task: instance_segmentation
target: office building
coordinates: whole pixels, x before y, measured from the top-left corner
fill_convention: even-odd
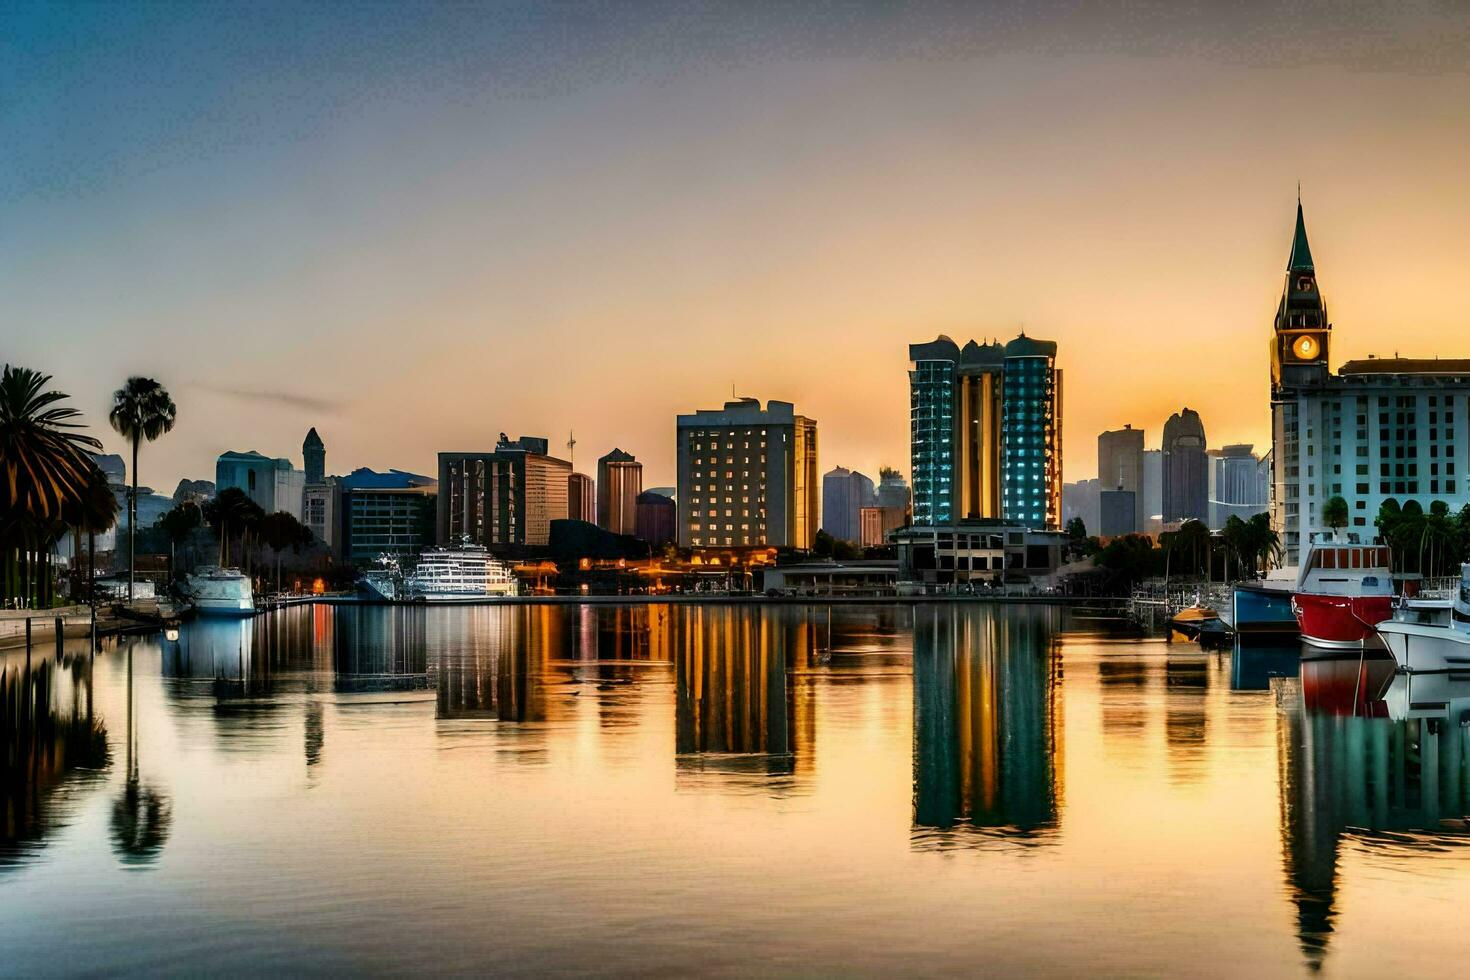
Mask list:
[[[863,508],[877,506],[876,488],[871,480],[861,473],[839,466],[822,476],[821,528],[833,538],[856,543],[861,537],[860,513]]]
[[[674,501],[668,496],[651,491],[645,491],[638,495],[636,502],[636,536],[657,549],[677,540],[677,509]]]
[[[323,481],[305,486],[303,492],[303,513],[302,522],[311,532],[314,538],[323,543],[333,555],[340,556],[340,519],[341,495],[337,477],[326,477]]]
[[[1375,534],[1374,521],[1384,501],[1416,501],[1427,513],[1434,501],[1443,501],[1453,513],[1470,501],[1470,359],[1375,357],[1345,362],[1334,374],[1329,363],[1332,328],[1318,282],[1300,203],[1282,293],[1274,323],[1271,366],[1272,466],[1269,505],[1273,525],[1281,537],[1287,565],[1299,562],[1312,535],[1330,531],[1323,523],[1324,504],[1335,495],[1348,501],[1348,533],[1366,542]]]
[[[1186,407],[1168,418],[1163,429],[1162,464],[1163,521],[1168,522],[1195,520],[1208,521],[1208,468],[1205,431],[1198,413]]]
[[[1136,519],[1137,504],[1135,491],[1121,489],[1101,490],[1099,496],[1099,521],[1096,532],[1099,536],[1107,538],[1133,533],[1138,530]]]
[[[1144,523],[1140,529],[1151,533],[1158,530],[1163,521],[1163,450],[1144,450],[1143,457],[1143,505]]]
[[[1055,365],[1057,345],[1022,335],[1004,345],[968,343],[962,350],[948,337],[910,346],[911,438],[914,525],[941,526],[968,520],[997,520],[1038,529],[1059,527],[1061,519],[1062,455],[1062,372]]]
[[[728,547],[781,546],[810,550],[814,541],[819,511],[817,476],[817,422],[795,413],[793,404],[772,400],[763,408],[757,399],[745,398],[728,402],[720,410],[701,410],[677,419],[677,494],[679,543],[687,547]]]
[[[341,532],[339,555],[359,566],[368,565],[381,556],[414,556],[435,542],[437,483],[433,478],[397,470],[380,473],[367,468],[360,468],[347,475],[333,480],[340,490]]]
[[[1064,527],[1074,519],[1081,518],[1089,535],[1096,535],[1100,533],[1100,481],[1095,478],[1064,484],[1062,494],[1062,522]]]
[[[1105,431],[1098,436],[1098,467],[1100,492],[1115,490],[1125,490],[1133,493],[1136,509],[1131,524],[1124,533],[1140,530],[1145,526],[1147,516],[1144,512],[1143,476],[1144,430],[1133,428],[1130,424],[1119,430]]]
[[[890,467],[884,466],[879,469],[880,479],[876,492],[878,506],[901,511],[905,514],[905,520],[910,515],[912,499],[909,486],[900,472]]]
[[[217,493],[232,488],[239,488],[266,513],[285,512],[299,519],[303,517],[304,491],[306,476],[304,471],[296,469],[289,459],[267,457],[255,451],[227,451],[217,458],[215,482]]]
[[[570,519],[597,524],[597,503],[593,478],[587,475],[573,472],[568,479],[568,514]]]
[[[1234,444],[1209,452],[1209,526],[1213,529],[1222,528],[1229,517],[1234,516],[1244,519],[1266,510],[1269,479],[1267,469],[1253,452],[1251,444]]]
[[[642,489],[642,465],[630,454],[616,448],[598,460],[597,481],[597,524],[615,534],[634,535],[636,528],[636,500]]]
[[[867,506],[860,509],[859,520],[860,545],[865,548],[883,547],[887,545],[889,533],[906,525],[907,517],[906,508],[883,506]]]
[[[525,436],[511,441],[502,433],[494,452],[439,452],[439,492],[437,500],[437,539],[442,545],[466,540],[497,550],[525,546],[548,546],[550,539],[550,521],[568,519],[570,463],[549,455],[547,439]]]

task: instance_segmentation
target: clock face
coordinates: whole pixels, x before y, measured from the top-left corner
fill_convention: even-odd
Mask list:
[[[1299,360],[1312,360],[1319,356],[1320,350],[1319,342],[1315,337],[1308,335],[1302,335],[1293,342],[1292,351],[1295,358]]]

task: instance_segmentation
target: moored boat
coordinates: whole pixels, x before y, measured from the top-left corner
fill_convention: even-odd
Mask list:
[[[1399,669],[1408,672],[1470,672],[1470,563],[1461,565],[1461,578],[1448,623],[1439,625],[1392,619],[1377,624],[1377,632],[1394,658]]]
[[[1301,567],[1291,603],[1304,641],[1313,646],[1333,651],[1358,651],[1377,640],[1376,625],[1391,617],[1393,602],[1393,587],[1389,561],[1389,550],[1386,546],[1331,542],[1314,542]]]
[[[1237,583],[1233,586],[1228,624],[1239,638],[1280,639],[1297,636],[1299,629],[1291,601],[1294,578],[1270,578],[1256,582]]]
[[[455,548],[435,548],[424,551],[414,572],[403,580],[403,589],[408,598],[432,602],[481,600],[499,596],[513,596],[517,594],[517,583],[508,565],[491,556],[484,547],[467,543]]]
[[[250,579],[237,569],[208,567],[201,569],[186,578],[183,590],[199,615],[251,616],[255,611],[254,595]]]

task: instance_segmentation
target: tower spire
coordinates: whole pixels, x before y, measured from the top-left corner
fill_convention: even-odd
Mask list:
[[[1295,229],[1291,251],[1288,264],[1288,271],[1314,271],[1314,264],[1309,245],[1305,226],[1299,186]]]

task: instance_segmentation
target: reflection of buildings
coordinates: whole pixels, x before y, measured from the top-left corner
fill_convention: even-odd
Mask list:
[[[106,729],[92,715],[92,669],[87,656],[69,656],[58,662],[46,656],[30,660],[11,660],[0,666],[0,872],[29,863],[29,855],[42,846],[63,820],[54,803],[58,789],[81,776],[106,769],[110,761]]]
[[[333,634],[332,658],[336,690],[350,692],[411,690],[426,689],[428,685],[426,631],[427,610],[419,606],[361,607],[345,606],[337,608]]]
[[[749,754],[766,756],[769,771],[792,771],[791,706],[787,684],[787,630],[779,615],[762,615],[762,611],[735,607],[696,607],[689,610],[686,634],[675,658],[677,686],[676,751],[680,754]],[[805,630],[804,624],[796,624],[795,630]]]
[[[1336,916],[1337,862],[1341,839],[1351,834],[1360,845],[1407,849],[1419,845],[1439,849],[1451,843],[1470,843],[1463,818],[1470,810],[1470,783],[1464,771],[1470,756],[1470,732],[1442,706],[1437,717],[1389,718],[1385,701],[1370,699],[1356,715],[1323,711],[1306,704],[1300,693],[1307,686],[1343,688],[1351,699],[1354,684],[1324,684],[1316,674],[1322,670],[1341,670],[1335,662],[1303,661],[1301,685],[1288,680],[1280,682],[1278,730],[1281,829],[1284,872],[1296,910],[1299,943],[1310,964],[1316,967],[1325,954]],[[1450,702],[1425,685],[1422,689],[1426,701],[1402,699],[1419,707]]]
[[[1056,826],[1062,792],[1060,692],[1061,658],[1054,643],[1055,611],[1037,608],[1014,608],[1000,611],[959,607],[926,607],[915,611],[914,644],[914,825],[947,830],[964,821],[1009,836],[1046,837]]]

